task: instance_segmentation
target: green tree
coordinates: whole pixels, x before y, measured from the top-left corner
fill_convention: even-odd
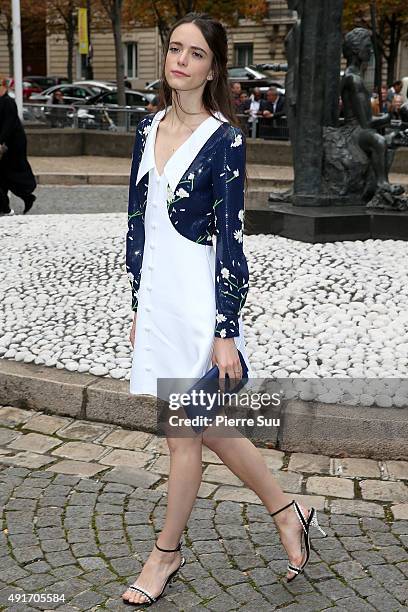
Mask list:
[[[385,60],[387,67],[387,80],[390,85],[396,79],[396,69],[398,53],[401,40],[408,32],[408,0],[373,0],[376,9],[377,19],[376,29],[379,49],[381,60]],[[363,2],[360,0],[345,0],[344,7],[344,29],[348,30],[354,27],[366,27],[371,29],[370,6],[373,2]]]
[[[75,36],[77,24],[77,10],[79,6],[79,0],[45,0],[47,5],[47,30],[49,34],[58,33],[63,31],[67,42],[67,77],[72,83],[73,79],[73,61],[75,45]],[[43,0],[40,0],[37,4],[41,4]]]
[[[103,11],[110,22],[114,39],[116,71],[116,76],[118,103],[121,107],[126,105],[124,78],[124,62],[122,40],[122,12],[124,0],[99,0],[99,3]]]

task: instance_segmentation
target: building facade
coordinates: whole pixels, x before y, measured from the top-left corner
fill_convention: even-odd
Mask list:
[[[244,65],[268,62],[285,63],[283,41],[294,20],[293,12],[288,10],[286,2],[279,0],[271,0],[268,17],[260,23],[242,19],[238,27],[228,28],[229,50],[229,65]],[[148,83],[160,77],[162,65],[162,45],[157,27],[145,28],[123,31],[123,39],[125,74],[132,84],[133,89],[143,88]],[[115,80],[115,58],[113,37],[110,31],[104,33],[96,32],[92,34],[94,79],[102,80]],[[66,74],[67,52],[66,44],[63,34],[47,37],[47,65],[49,74]],[[74,74],[77,79],[83,78],[85,71],[77,50],[74,59]]]
[[[408,77],[408,35],[401,40],[399,53],[398,55],[397,72],[398,78]]]
[[[228,27],[229,51],[229,65],[244,65],[262,63],[285,63],[284,48],[284,39],[294,20],[294,13],[288,10],[286,0],[269,0],[268,16],[259,23],[248,20],[241,20],[238,27]],[[123,33],[123,41],[125,72],[134,89],[143,88],[150,82],[160,77],[162,65],[162,45],[157,27],[127,29]],[[34,61],[28,45],[24,45],[24,32],[23,35],[23,48],[28,49],[23,56],[23,74],[42,74],[67,76],[67,44],[63,33],[46,36],[44,31],[43,49],[39,49],[42,43],[37,43],[37,55],[44,57],[44,62]],[[94,79],[115,80],[115,58],[113,38],[111,30],[104,32],[96,32],[92,33]],[[396,74],[401,78],[408,75],[408,36],[401,41]],[[0,29],[0,73],[7,75],[10,73],[7,45],[5,34]],[[80,79],[86,74],[76,43],[74,58],[74,78]],[[41,72],[39,66],[44,66]]]

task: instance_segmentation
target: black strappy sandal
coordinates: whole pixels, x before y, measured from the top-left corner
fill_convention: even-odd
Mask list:
[[[148,598],[148,601],[142,602],[138,602],[134,603],[122,598],[122,600],[125,604],[130,605],[137,608],[142,608],[150,606],[154,603],[158,601],[163,594],[167,585],[174,579],[176,575],[179,571],[185,564],[185,558],[182,556],[181,562],[178,568],[175,570],[168,576],[160,593],[155,597],[149,593],[146,589],[135,585],[128,586],[127,590],[130,590],[140,592]],[[169,552],[167,553],[176,552],[181,550],[181,543],[180,541],[177,548],[172,550],[164,549],[160,547],[155,543],[156,548],[162,552]]]
[[[291,502],[275,512],[270,514],[272,517],[293,505],[294,509],[303,529],[304,546],[306,554],[306,558],[300,566],[296,566],[290,563],[287,564],[287,569],[294,573],[294,576],[287,578],[287,582],[290,582],[296,578],[296,576],[303,572],[304,569],[309,560],[310,554],[310,539],[309,530],[311,525],[317,527],[324,537],[328,536],[320,526],[317,519],[317,510],[313,507],[310,508],[309,515],[307,520],[296,500],[292,500]]]

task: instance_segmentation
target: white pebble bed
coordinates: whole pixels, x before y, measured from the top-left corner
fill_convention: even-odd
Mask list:
[[[321,379],[318,396],[321,401],[355,403],[356,393],[345,392],[344,384],[333,386],[333,378],[359,380],[358,402],[365,405],[406,406],[408,393],[408,242],[395,240],[347,241],[314,245],[274,236],[245,236],[244,243],[250,269],[250,288],[243,314],[248,354],[256,376],[262,378]],[[18,216],[0,219],[2,254],[0,261],[1,322],[0,327],[0,358],[128,380],[130,376],[131,352],[129,333],[133,314],[130,308],[130,286],[125,270],[126,215],[122,213],[106,214]],[[311,399],[310,385],[299,392],[300,397]]]

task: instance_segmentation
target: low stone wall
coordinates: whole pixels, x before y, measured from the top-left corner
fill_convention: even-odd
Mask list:
[[[84,154],[84,139],[85,135],[83,130],[68,130],[58,129],[50,130],[37,128],[35,129],[26,129],[27,142],[28,152],[29,156],[52,157],[67,156],[80,156]]]
[[[36,129],[26,129],[28,144],[28,155],[33,156],[49,157],[60,156],[79,156],[83,155],[127,158],[131,157],[134,141],[134,133],[116,133],[90,130],[60,129]],[[289,142],[281,141],[271,141],[248,139],[247,150],[247,163],[268,164],[290,166],[292,162],[291,146]]]
[[[42,411],[46,413],[114,424],[122,427],[156,433],[156,402],[153,396],[129,394],[129,381],[124,381],[31,364],[20,363],[13,360],[0,359],[0,405]],[[278,413],[272,416],[280,419],[280,428],[271,428],[270,437],[262,441],[284,451],[327,454],[333,456],[348,456],[382,459],[408,460],[408,409],[338,405],[311,401],[289,400],[282,403]]]
[[[27,128],[26,132],[28,141],[28,152],[30,156],[52,157],[57,156],[77,156],[84,155],[110,157],[131,157],[134,140],[134,133],[115,133],[92,130],[58,129],[51,129]],[[286,141],[275,141],[247,138],[247,162],[254,164],[268,164],[280,166],[292,166],[291,144]],[[408,148],[401,148],[397,152],[392,169],[393,173],[408,173]]]

